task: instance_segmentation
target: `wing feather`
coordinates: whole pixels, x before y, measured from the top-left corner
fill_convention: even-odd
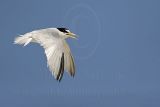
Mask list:
[[[63,76],[64,70],[64,53],[62,53],[62,55],[60,65],[58,74],[56,78],[58,81],[62,81],[61,80]]]
[[[71,76],[74,76],[75,74],[75,66],[73,56],[71,54],[70,49],[68,45],[65,40],[60,40],[62,41],[58,41],[55,45],[55,43],[49,46],[43,46],[45,50],[45,52],[47,59],[47,64],[50,70],[54,76],[58,81],[62,81],[61,80],[63,76],[64,70],[68,71]],[[45,45],[47,45],[46,43]]]
[[[70,74],[70,75],[74,77],[75,73],[75,67],[74,60],[69,47],[67,43],[65,42],[67,41],[63,41],[63,43],[65,50],[64,48],[65,54],[65,60],[66,60],[65,64],[65,68]]]

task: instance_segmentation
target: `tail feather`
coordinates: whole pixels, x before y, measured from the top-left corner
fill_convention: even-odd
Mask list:
[[[21,35],[23,36],[16,37],[14,41],[14,44],[18,44],[23,45],[24,43],[24,47],[25,46],[31,42],[32,40],[32,38],[27,36],[25,36]]]

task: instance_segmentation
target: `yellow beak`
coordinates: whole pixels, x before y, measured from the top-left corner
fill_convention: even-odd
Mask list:
[[[66,34],[70,36],[69,37],[76,39],[77,39],[77,35],[71,32],[70,32]]]

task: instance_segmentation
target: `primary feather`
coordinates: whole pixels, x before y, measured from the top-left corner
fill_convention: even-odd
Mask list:
[[[71,76],[74,76],[75,74],[75,67],[74,60],[69,47],[65,40],[65,38],[66,37],[62,36],[62,32],[61,32],[56,28],[48,28],[46,29],[36,30],[25,34],[15,38],[15,39],[14,43],[17,44],[23,45],[25,46],[31,42],[38,43],[44,48],[47,59],[47,64],[50,70],[56,79],[59,81],[62,79],[64,71],[65,70],[69,72]]]

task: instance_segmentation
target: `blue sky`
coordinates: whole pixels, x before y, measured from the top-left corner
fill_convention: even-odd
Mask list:
[[[160,52],[160,20],[159,6],[160,2],[157,0],[105,0],[101,1],[85,0],[68,0],[64,1],[52,0],[0,0],[0,46],[1,50],[0,55],[0,106],[5,107],[11,106],[16,107],[20,107],[37,106],[41,107],[66,106],[75,106],[79,107],[84,106],[91,106],[95,107],[99,106],[104,107],[143,107],[160,106],[159,100],[160,100]],[[79,36],[78,40],[69,39],[67,40],[74,56],[76,65],[76,73],[75,78],[72,78],[65,72],[63,79],[60,83],[53,78],[47,67],[46,58],[43,49],[37,44],[31,44],[25,47],[16,45],[13,45],[14,38],[18,35],[37,29],[46,28],[49,27],[66,27]]]

